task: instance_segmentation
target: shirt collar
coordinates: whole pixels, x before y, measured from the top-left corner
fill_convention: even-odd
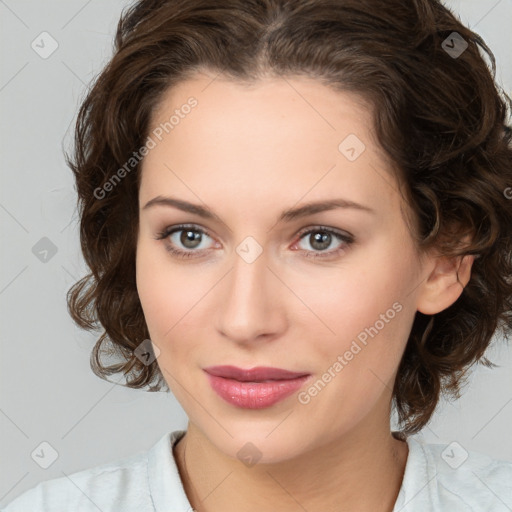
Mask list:
[[[190,512],[193,510],[186,495],[173,454],[173,447],[185,434],[187,430],[175,430],[162,436],[158,442],[152,447],[148,453],[148,485],[156,512]]]
[[[392,512],[406,512],[410,511],[423,512],[421,504],[432,503],[432,489],[435,484],[436,472],[429,470],[429,466],[433,467],[428,458],[422,443],[410,436],[406,440],[409,450],[404,474],[401,487]],[[428,508],[426,510],[430,511],[432,509]]]

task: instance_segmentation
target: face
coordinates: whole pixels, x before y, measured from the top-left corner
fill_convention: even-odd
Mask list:
[[[304,78],[271,79],[249,86],[200,74],[168,91],[151,121],[150,134],[154,143],[143,161],[139,197],[140,213],[136,265],[137,287],[151,339],[160,352],[157,362],[168,385],[193,423],[221,452],[233,457],[249,440],[260,449],[262,462],[275,462],[291,458],[347,436],[366,425],[380,425],[389,430],[389,407],[392,385],[416,312],[416,288],[421,278],[421,265],[401,210],[401,199],[391,167],[372,137],[371,112],[358,96],[334,91],[316,81]],[[214,390],[204,368],[226,364],[241,368],[274,367],[310,376],[296,381],[292,392],[269,405],[253,408],[229,401]],[[201,215],[198,208],[181,209],[177,203],[149,201],[165,197],[204,208],[210,215]],[[305,204],[338,202],[336,207],[301,210]],[[171,129],[162,127],[175,114]]]

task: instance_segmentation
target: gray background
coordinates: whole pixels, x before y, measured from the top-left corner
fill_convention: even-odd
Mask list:
[[[89,354],[97,336],[80,330],[73,324],[66,310],[65,295],[70,286],[86,273],[79,248],[74,187],[71,172],[64,163],[62,147],[69,148],[76,111],[87,85],[107,62],[111,54],[113,37],[121,9],[127,5],[126,0],[67,0],[39,2],[24,0],[0,0],[1,68],[0,84],[1,126],[1,167],[0,218],[2,233],[0,279],[1,348],[0,445],[1,474],[0,505],[4,505],[38,482],[62,476],[147,449],[166,431],[186,427],[186,416],[172,395],[132,390],[98,379],[89,368]],[[492,370],[480,367],[473,372],[464,395],[458,402],[441,404],[432,422],[419,436],[430,442],[448,444],[456,440],[464,449],[485,452],[497,458],[512,460],[512,349],[498,340],[488,356],[502,367]],[[446,2],[465,23],[482,35],[495,54],[498,65],[497,79],[511,95],[512,0],[466,0]],[[58,452],[58,459],[47,469],[43,469],[31,458],[31,453],[45,440]],[[59,43],[57,50],[44,60],[30,45],[45,30]],[[54,256],[50,251],[45,264],[31,250],[44,236],[58,249]]]

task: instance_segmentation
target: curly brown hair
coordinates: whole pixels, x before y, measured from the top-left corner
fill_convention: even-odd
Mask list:
[[[404,437],[420,430],[430,420],[442,392],[458,398],[466,370],[476,362],[494,366],[483,354],[500,327],[506,338],[512,327],[512,160],[511,131],[506,122],[511,101],[495,83],[495,59],[482,38],[465,26],[437,0],[385,1],[361,0],[140,0],[123,10],[117,29],[114,54],[88,91],[78,113],[72,158],[66,153],[66,160],[75,175],[79,206],[81,248],[90,272],[67,292],[68,309],[75,322],[84,329],[104,328],[91,353],[91,368],[101,378],[123,371],[128,388],[168,389],[156,361],[146,366],[133,352],[149,335],[136,288],[135,274],[140,160],[121,174],[120,169],[146,140],[152,115],[166,90],[205,69],[251,84],[267,76],[307,75],[337,90],[356,92],[373,106],[373,118],[379,143],[393,162],[401,188],[415,216],[411,233],[420,251],[434,247],[445,256],[475,255],[471,278],[455,304],[432,316],[417,312],[394,384],[393,400]],[[109,365],[102,361],[102,354],[116,357]]]

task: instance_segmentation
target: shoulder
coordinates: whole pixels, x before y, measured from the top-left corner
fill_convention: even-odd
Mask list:
[[[103,510],[112,510],[112,504],[124,511],[154,509],[147,507],[150,502],[149,490],[147,486],[147,453],[140,452],[134,455],[57,478],[44,481],[23,493],[7,505],[1,512],[61,512],[72,510],[79,510],[85,512]]]
[[[410,459],[407,463],[403,484],[409,503],[404,501],[405,510],[422,510],[425,505],[432,507],[424,510],[447,510],[476,511],[491,510],[495,512],[510,512],[512,508],[512,462],[493,458],[488,455],[474,451],[466,450],[462,445],[455,441],[449,444],[435,444],[427,443],[411,437],[408,441]]]

